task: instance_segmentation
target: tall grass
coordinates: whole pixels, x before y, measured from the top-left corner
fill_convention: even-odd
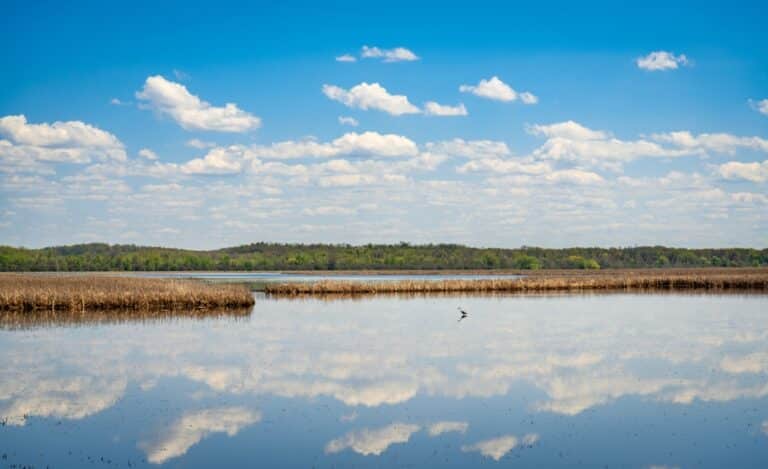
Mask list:
[[[275,295],[336,294],[360,294],[422,292],[553,292],[615,290],[739,290],[768,291],[768,269],[742,269],[731,271],[727,269],[693,269],[670,271],[617,271],[587,275],[540,275],[518,279],[458,280],[367,282],[323,281],[317,282],[272,284],[266,285],[265,292]]]
[[[194,280],[137,278],[116,276],[68,275],[0,274],[0,311],[35,311],[39,310],[79,312],[98,310],[190,310],[250,306],[255,303],[251,292],[246,286],[229,284],[208,284]]]

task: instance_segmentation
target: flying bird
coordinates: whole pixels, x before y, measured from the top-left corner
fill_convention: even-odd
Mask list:
[[[456,308],[459,310],[461,316],[457,322],[459,322],[468,317],[468,313],[465,311],[460,307]]]

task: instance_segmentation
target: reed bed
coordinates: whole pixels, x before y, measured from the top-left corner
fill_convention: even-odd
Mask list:
[[[273,295],[373,294],[382,293],[508,292],[513,293],[635,290],[650,291],[693,290],[745,290],[761,292],[768,292],[768,269],[741,269],[731,272],[726,269],[700,270],[686,271],[615,271],[609,274],[605,272],[591,275],[540,275],[516,279],[458,280],[367,282],[321,281],[317,282],[270,284],[265,287],[266,293]]]
[[[209,284],[193,280],[136,278],[123,276],[76,275],[0,274],[0,311],[40,311],[38,310],[81,312],[97,310],[147,311],[152,310],[196,310],[253,306],[255,301],[251,292],[246,286],[230,284]]]

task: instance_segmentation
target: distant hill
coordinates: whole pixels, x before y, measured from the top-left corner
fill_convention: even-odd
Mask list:
[[[523,247],[514,249],[476,248],[453,244],[412,245],[407,243],[393,245],[293,244],[257,243],[215,250],[203,251],[129,245],[112,245],[99,243],[32,249],[0,246],[0,271],[143,271],[230,270],[254,271],[265,270],[325,270],[472,269],[589,269],[606,268],[768,266],[768,249],[727,248],[721,249],[687,249],[658,246],[617,248],[574,248],[554,249]]]

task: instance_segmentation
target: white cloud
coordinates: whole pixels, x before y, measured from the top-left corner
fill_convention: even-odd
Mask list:
[[[338,149],[339,154],[345,155],[356,154],[364,154],[389,157],[404,156],[416,156],[418,152],[417,144],[405,137],[393,134],[381,134],[369,131],[360,134],[352,132],[347,133],[333,141],[332,145]]]
[[[383,87],[378,83],[374,83],[370,84],[363,82],[347,90],[337,86],[325,84],[322,89],[323,93],[330,99],[340,102],[348,107],[366,110],[371,109],[382,111],[397,116],[405,114],[412,114],[421,113],[420,109],[409,102],[407,96],[401,95],[392,95]]]
[[[451,432],[465,433],[470,425],[466,422],[454,421],[441,421],[430,425],[427,430],[429,435],[433,437],[440,435],[444,433]]]
[[[754,101],[750,99],[749,101],[748,101],[751,107],[762,114],[767,115],[768,115],[768,99],[758,100],[760,101]]]
[[[353,127],[357,127],[359,124],[358,120],[352,117],[346,116],[339,116],[338,119],[339,124],[344,125],[348,125]]]
[[[759,137],[741,137],[723,133],[702,134],[694,135],[687,131],[681,131],[652,134],[649,139],[623,140],[612,137],[609,133],[590,129],[573,121],[567,121],[549,125],[530,125],[527,129],[530,134],[547,137],[546,141],[531,154],[536,159],[566,160],[613,170],[620,170],[623,163],[639,158],[649,157],[666,158],[685,156],[705,156],[711,153],[733,154],[740,149],[746,149],[768,153],[768,141]]]
[[[536,175],[546,174],[552,172],[552,167],[546,162],[531,162],[527,160],[517,160],[493,158],[484,158],[472,160],[457,168],[457,173],[478,172],[509,173],[516,173]]]
[[[111,98],[109,102],[112,105],[119,106],[123,106],[131,104],[130,102],[126,102],[122,101],[118,98]]]
[[[122,147],[121,143],[114,135],[80,121],[56,122],[52,124],[28,124],[25,115],[11,115],[0,118],[0,133],[18,144],[35,146],[64,148],[69,147],[90,147],[109,148]]]
[[[145,148],[142,148],[138,153],[139,157],[149,160],[158,160],[158,155],[153,151],[149,149]]]
[[[459,88],[459,92],[471,93],[477,96],[489,99],[507,102],[515,101],[520,97],[524,104],[534,104],[538,102],[538,98],[533,94],[526,92],[519,94],[495,75],[489,79],[481,79],[477,85],[470,85],[462,84]]]
[[[694,135],[687,131],[677,131],[673,132],[652,134],[652,138],[657,141],[671,144],[693,152],[705,153],[709,151],[720,153],[733,154],[737,149],[744,148],[757,151],[768,152],[768,140],[757,137],[741,137],[724,133],[706,133]]]
[[[250,148],[253,156],[266,159],[287,159],[312,157],[317,158],[325,158],[346,155],[390,157],[415,156],[419,153],[416,143],[406,137],[394,134],[380,134],[376,132],[369,131],[361,133],[349,132],[329,142],[319,142],[315,140],[291,141],[276,142],[268,146],[255,145]]]
[[[215,147],[216,145],[215,143],[202,140],[195,138],[188,140],[185,144],[186,146],[198,149],[203,149]]]
[[[0,140],[0,160],[12,164],[24,165],[34,161],[51,162],[86,163],[94,159],[124,161],[127,157],[123,144],[112,134],[80,121],[72,121],[36,124],[29,124],[24,115],[11,115],[0,118],[0,135],[10,140]]]
[[[322,207],[306,208],[301,213],[311,216],[322,216],[345,215],[350,215],[356,213],[356,210],[351,208],[338,206],[320,206]]]
[[[465,106],[461,102],[458,106],[442,105],[434,101],[430,101],[426,103],[425,102],[424,111],[426,115],[437,116],[466,116],[468,113]]]
[[[363,46],[361,52],[361,58],[382,58],[384,62],[415,61],[419,59],[419,57],[407,48],[399,47],[391,49],[382,49],[375,47]]]
[[[518,94],[521,100],[524,104],[537,104],[538,102],[538,97],[535,95],[529,92],[523,92]]]
[[[756,353],[740,356],[727,356],[723,358],[720,364],[721,369],[728,373],[735,374],[750,373],[754,374],[761,373],[768,371],[768,353],[764,352],[760,353]]]
[[[213,106],[209,103],[190,93],[184,85],[167,80],[160,75],[148,77],[142,90],[135,94],[138,99],[144,101],[146,105],[160,113],[170,116],[183,128],[187,130],[199,130],[223,132],[244,132],[257,129],[261,124],[261,119],[240,109],[233,103],[227,103],[221,107]]]
[[[353,56],[349,54],[343,54],[343,55],[335,57],[336,62],[343,62],[347,63],[356,62],[357,59]]]
[[[326,445],[325,451],[328,453],[337,453],[349,448],[359,454],[366,455],[381,455],[390,445],[398,443],[404,443],[408,441],[413,433],[419,431],[420,427],[414,424],[394,423],[378,429],[363,429],[350,432],[339,438],[331,441]]]
[[[460,157],[472,159],[495,158],[505,157],[511,155],[511,151],[505,142],[488,140],[472,140],[468,141],[458,138],[452,140],[437,142],[430,142],[426,144],[426,149],[432,153],[441,154],[453,157]]]
[[[601,176],[593,172],[586,171],[575,169],[567,169],[563,170],[558,170],[544,176],[545,180],[556,183],[567,183],[579,185],[595,185],[604,183],[605,181]]]
[[[227,147],[219,147],[211,149],[203,158],[197,158],[189,161],[180,166],[182,173],[188,174],[209,175],[218,175],[239,173],[243,169],[243,165],[245,161],[251,158],[252,154],[248,148],[238,145],[234,145]]]
[[[744,163],[736,161],[732,161],[722,164],[717,167],[717,173],[725,179],[741,179],[753,182],[760,183],[768,181],[768,160],[764,160],[762,163],[758,162]]]
[[[690,62],[684,54],[676,55],[670,52],[664,51],[654,51],[643,57],[636,58],[636,63],[639,68],[650,71],[660,71],[673,69],[677,69],[679,65],[689,65]]]
[[[161,165],[167,170],[172,172],[177,169],[183,174],[196,175],[223,175],[240,173],[249,166],[254,173],[290,176],[308,176],[308,168],[303,165],[289,165],[273,162],[265,163],[261,160],[317,158],[331,158],[343,156],[349,156],[373,158],[395,158],[420,156],[417,144],[404,136],[392,134],[382,134],[369,131],[361,133],[349,132],[329,142],[319,142],[313,139],[277,142],[270,145],[235,145],[211,148],[203,157],[190,160],[181,165],[169,164]],[[379,178],[373,174],[351,174],[345,177],[333,177],[319,182],[325,185],[356,185],[378,181],[383,177],[395,177],[378,174]],[[336,171],[342,166],[342,162],[352,168],[348,172],[358,172],[358,168],[353,167],[344,160],[332,160],[321,166],[312,166],[318,169]],[[376,168],[380,173],[382,168]]]
[[[596,140],[608,138],[608,134],[602,131],[595,131],[587,128],[571,120],[563,122],[547,125],[529,125],[526,130],[533,135],[544,136],[550,138],[560,137],[575,140]]]
[[[512,435],[505,435],[500,437],[487,440],[481,441],[472,445],[465,445],[460,448],[464,452],[478,452],[485,457],[489,457],[497,461],[501,459],[506,454],[517,446],[519,442],[518,438]]]
[[[242,407],[223,407],[188,413],[171,424],[170,428],[163,432],[158,440],[154,442],[145,442],[140,445],[146,452],[148,461],[154,464],[161,464],[168,460],[185,454],[190,448],[209,435],[215,433],[226,433],[229,437],[234,436],[243,428],[261,420],[261,414]]]

